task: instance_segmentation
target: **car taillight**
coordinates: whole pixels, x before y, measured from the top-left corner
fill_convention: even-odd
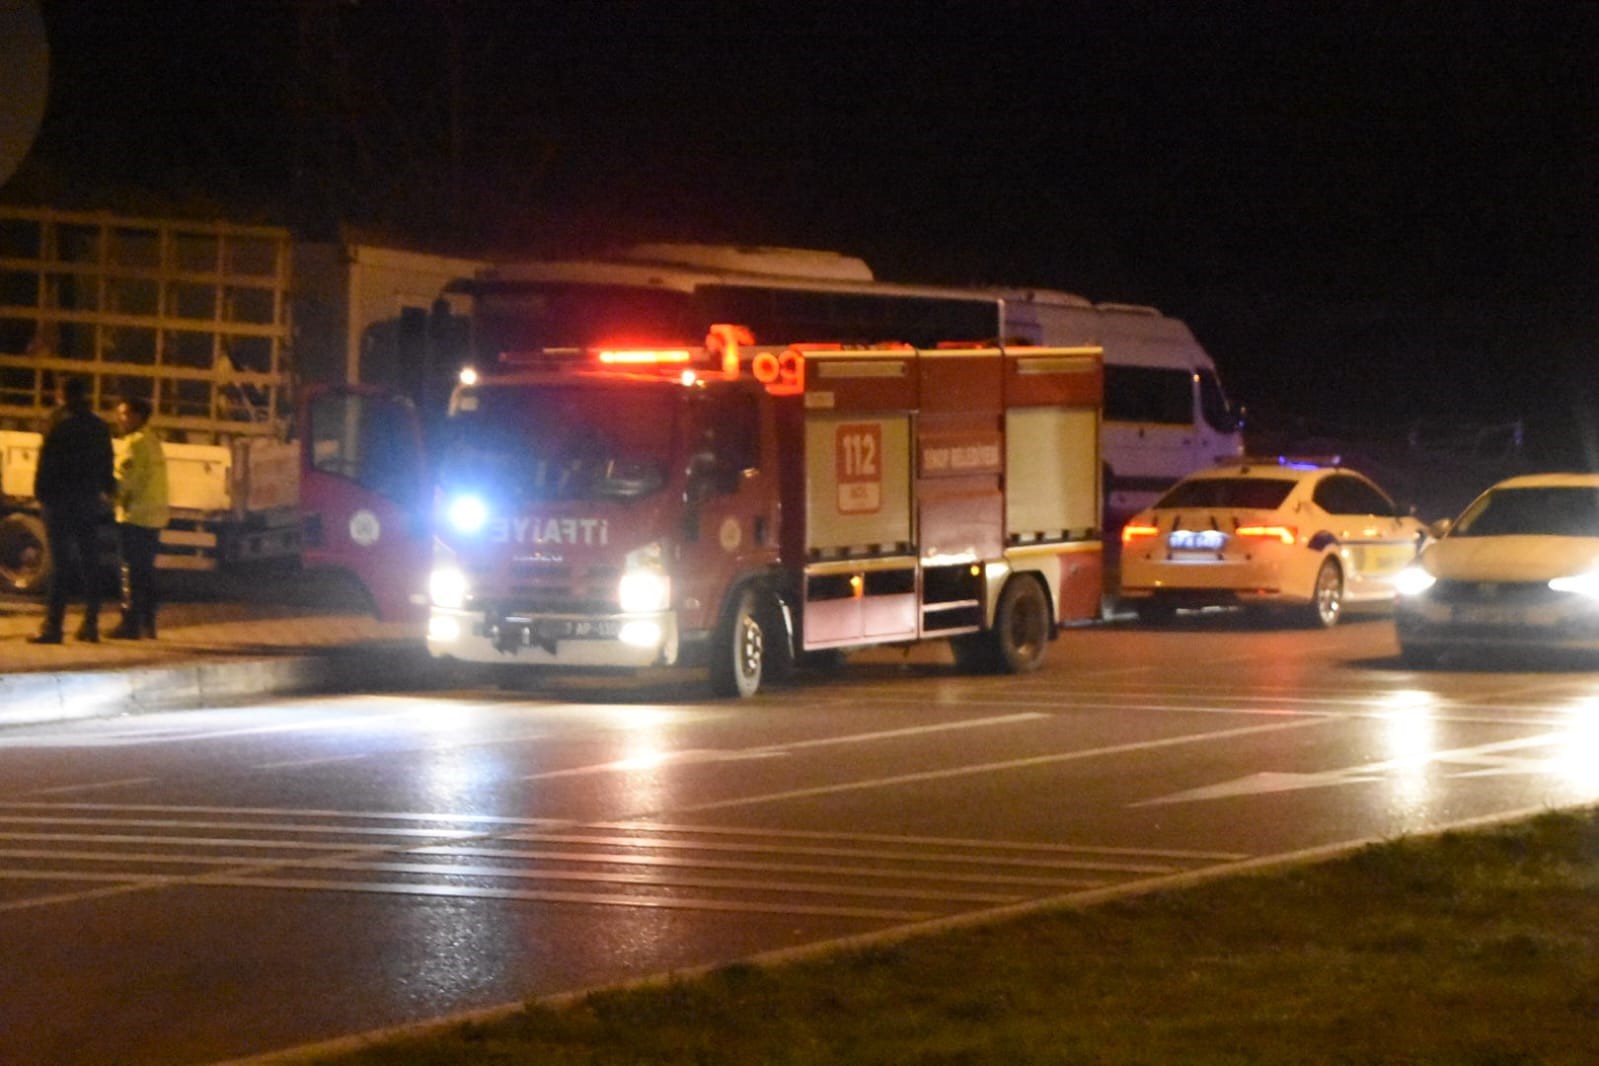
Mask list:
[[[1297,530],[1293,527],[1277,525],[1259,525],[1255,526],[1241,526],[1236,529],[1236,535],[1247,538],[1265,539],[1269,540],[1274,539],[1286,544],[1293,544],[1297,536]]]
[[[1132,522],[1124,526],[1121,535],[1122,544],[1129,544],[1137,540],[1157,536],[1160,531],[1156,525]]]

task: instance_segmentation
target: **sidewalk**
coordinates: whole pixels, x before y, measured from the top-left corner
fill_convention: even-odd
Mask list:
[[[383,623],[340,602],[266,603],[243,600],[168,603],[161,607],[158,640],[75,642],[71,635],[81,617],[81,608],[68,609],[68,635],[63,645],[41,646],[26,642],[40,627],[44,607],[35,600],[0,599],[0,726],[215,704],[304,692],[393,689],[427,684],[431,664],[423,646],[421,623]],[[102,632],[114,625],[120,613],[113,603],[102,614]]]

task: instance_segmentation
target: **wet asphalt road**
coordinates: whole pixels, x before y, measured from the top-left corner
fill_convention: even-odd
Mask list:
[[[1595,800],[1599,793],[1599,674],[1590,663],[1467,665],[1419,673],[1399,667],[1387,619],[1356,619],[1328,633],[1257,627],[1224,617],[1188,620],[1161,632],[1109,624],[1063,634],[1042,673],[1013,679],[957,675],[940,648],[860,656],[836,676],[810,678],[743,703],[715,702],[679,677],[619,688],[581,682],[524,694],[484,690],[322,698],[11,729],[0,734],[0,1062],[173,1064],[222,1060],[522,999],[835,940],[1169,883],[1335,846]]]

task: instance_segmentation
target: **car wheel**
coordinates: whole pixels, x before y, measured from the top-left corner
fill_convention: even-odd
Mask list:
[[[1305,621],[1316,628],[1331,628],[1337,624],[1342,614],[1343,598],[1343,578],[1341,569],[1337,562],[1330,558],[1322,562],[1313,585],[1311,602],[1305,610]]]

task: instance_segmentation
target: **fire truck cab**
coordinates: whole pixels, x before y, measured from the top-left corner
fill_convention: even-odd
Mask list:
[[[1103,372],[1098,348],[756,346],[741,327],[717,326],[702,348],[550,350],[508,356],[456,387],[441,441],[428,645],[433,656],[538,670],[704,666],[718,695],[751,697],[766,680],[785,677],[803,654],[947,638],[960,665],[973,670],[1020,672],[1036,669],[1061,624],[1097,618],[1101,600],[1099,427]]]

